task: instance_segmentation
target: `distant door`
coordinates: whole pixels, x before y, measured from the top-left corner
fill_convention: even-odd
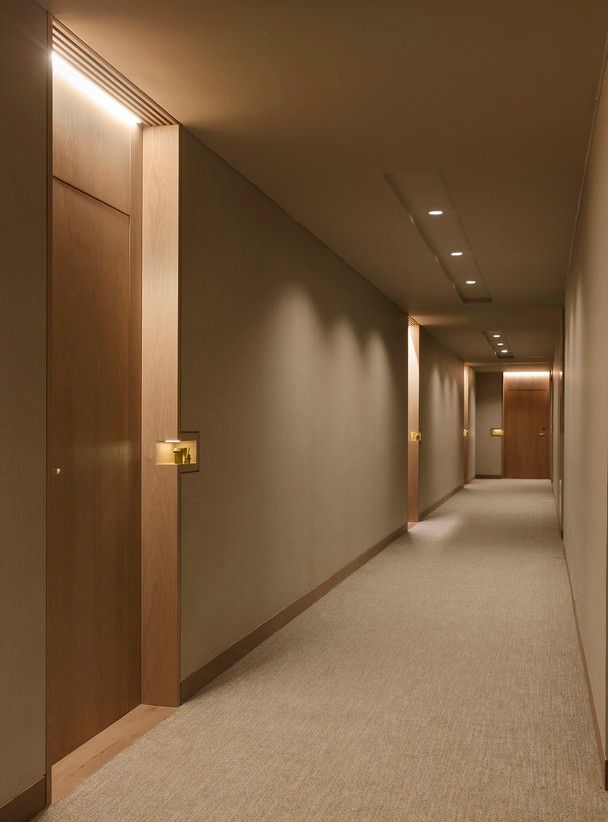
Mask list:
[[[546,386],[535,388],[510,388],[506,383],[504,401],[504,476],[508,478],[537,479],[549,478],[550,405],[549,382],[547,377]]]

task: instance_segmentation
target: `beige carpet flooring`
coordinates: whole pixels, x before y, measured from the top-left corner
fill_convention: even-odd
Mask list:
[[[236,820],[484,820],[569,820],[580,822],[608,819],[608,799],[602,788],[592,719],[571,609],[566,571],[549,483],[532,481],[475,481],[403,537],[40,817],[45,822]]]

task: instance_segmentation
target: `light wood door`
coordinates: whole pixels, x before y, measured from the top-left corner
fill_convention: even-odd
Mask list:
[[[50,761],[54,763],[137,705],[140,693],[140,585],[137,496],[133,492],[138,450],[132,424],[130,267],[129,216],[58,180],[53,180],[52,274],[51,280],[48,445],[49,463],[48,530],[48,739]]]
[[[539,479],[549,478],[550,404],[548,381],[547,387],[536,389],[519,389],[505,390],[504,405],[504,476],[508,478]]]

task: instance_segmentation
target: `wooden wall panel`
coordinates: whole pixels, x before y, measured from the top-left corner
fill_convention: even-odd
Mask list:
[[[408,379],[408,408],[407,417],[408,439],[408,446],[407,520],[411,523],[417,522],[419,518],[419,500],[418,496],[419,478],[419,455],[420,443],[411,439],[412,432],[418,432],[420,427],[419,402],[419,341],[420,329],[418,324],[408,318],[408,355],[407,359]]]
[[[60,76],[54,71],[53,78],[53,176],[128,214],[131,210],[131,149],[132,135],[140,130],[122,122]]]
[[[155,465],[155,441],[179,437],[178,380],[179,243],[179,126],[163,126],[144,129],[143,143],[142,254],[142,616],[142,701],[149,704],[173,706],[179,704],[180,658],[179,608],[179,530],[178,471],[175,466]]]

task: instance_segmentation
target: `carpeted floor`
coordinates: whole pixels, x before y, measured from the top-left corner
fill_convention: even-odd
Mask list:
[[[596,743],[570,603],[566,572],[549,482],[530,481],[475,481],[188,703],[39,818],[48,822],[236,820],[442,820],[585,821],[608,820],[608,798],[601,786]]]

